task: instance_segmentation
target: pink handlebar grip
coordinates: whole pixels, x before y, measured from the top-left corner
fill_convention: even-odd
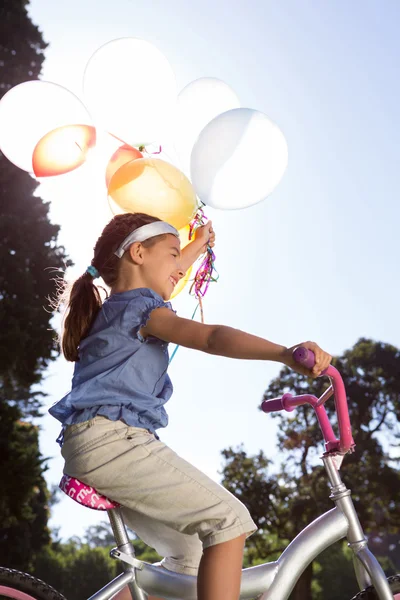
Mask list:
[[[293,353],[293,357],[296,362],[300,364],[309,369],[313,368],[315,364],[315,357],[314,353],[310,350],[304,347],[299,346],[295,349]]]
[[[267,413],[280,411],[284,409],[284,408],[281,397],[268,400],[264,400],[261,405],[261,408],[263,412]]]
[[[311,370],[314,366],[316,361],[314,353],[309,349],[300,346],[295,349],[293,353],[293,357],[296,362]],[[320,376],[328,374],[328,369],[321,372]]]

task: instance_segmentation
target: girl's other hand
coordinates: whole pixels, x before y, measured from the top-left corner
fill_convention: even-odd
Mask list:
[[[212,226],[212,221],[208,221],[206,224],[198,228],[195,232],[195,240],[204,246],[203,251],[206,252],[207,246],[214,247],[215,243],[215,233]]]
[[[332,359],[331,355],[324,351],[314,342],[307,341],[289,348],[285,350],[283,362],[292,369],[297,372],[314,378],[318,377],[330,364]],[[293,355],[293,351],[300,346],[305,347],[314,353],[316,361],[312,370],[309,369],[295,362]]]

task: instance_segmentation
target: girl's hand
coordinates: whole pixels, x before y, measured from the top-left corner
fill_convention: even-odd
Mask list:
[[[215,233],[212,226],[212,221],[208,221],[206,224],[198,228],[195,232],[195,240],[201,244],[203,253],[207,251],[207,246],[214,247],[215,243]]]
[[[181,266],[183,271],[186,272],[193,263],[202,255],[207,252],[207,246],[213,247],[215,244],[215,235],[211,220],[204,225],[196,229],[193,240],[181,250]]]
[[[332,359],[331,355],[321,349],[316,343],[308,341],[294,346],[285,350],[282,362],[298,373],[315,378],[319,376],[330,364]],[[299,345],[310,350],[314,353],[316,361],[312,371],[303,366],[298,364],[293,358],[293,352]]]

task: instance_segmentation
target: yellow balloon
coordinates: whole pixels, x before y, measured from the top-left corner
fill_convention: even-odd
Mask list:
[[[185,275],[178,283],[175,287],[172,296],[171,294],[171,299],[175,298],[184,288],[190,279],[192,271],[192,265],[188,270]],[[189,240],[190,227],[186,225],[186,227],[180,230],[179,232],[181,244],[181,249],[182,249],[189,244],[191,240]]]
[[[174,166],[161,159],[149,158],[139,158],[128,163],[119,168],[111,178],[108,189],[110,200],[110,206],[113,212],[114,202],[118,207],[118,212],[140,212],[155,216],[171,224],[179,230],[186,226],[192,219],[197,209],[197,200],[195,192],[188,178],[178,169]]]

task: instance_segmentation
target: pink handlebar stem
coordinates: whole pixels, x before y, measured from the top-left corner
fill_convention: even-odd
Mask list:
[[[334,433],[324,406],[318,406],[318,399],[314,396],[309,394],[297,396],[293,396],[290,394],[285,394],[282,398],[282,403],[286,411],[292,411],[295,407],[300,405],[309,404],[313,407],[317,417],[319,425],[323,435],[325,442],[326,451],[334,450],[338,448],[339,442]]]
[[[339,433],[340,439],[338,442],[338,448],[340,452],[345,453],[349,451],[354,445],[354,441],[352,435],[346,394],[344,384],[341,376],[335,367],[331,365],[320,375],[325,375],[330,378],[334,395],[336,411],[337,412]],[[293,353],[293,357],[295,361],[311,370],[315,363],[315,354],[310,350],[303,347],[298,347]]]
[[[332,451],[337,449],[339,445],[339,441],[335,436],[324,406],[318,406],[318,400],[315,396],[307,394],[303,395],[295,396],[289,393],[285,393],[282,397],[263,401],[261,407],[264,412],[269,413],[284,410],[287,412],[291,412],[298,406],[306,404],[310,404],[314,408],[325,442],[326,451]]]
[[[334,394],[335,405],[337,414],[340,440],[339,451],[345,453],[354,447],[354,442],[351,429],[351,425],[349,416],[347,399],[344,384],[341,376],[335,367],[329,366],[326,373],[331,379],[332,386]]]
[[[342,377],[335,367],[330,366],[320,375],[325,375],[329,377],[332,385],[325,391],[319,399],[312,395],[308,394],[296,396],[286,393],[282,397],[263,401],[261,407],[264,412],[273,412],[283,410],[290,412],[297,406],[309,404],[314,408],[325,442],[326,452],[333,452],[338,451],[341,453],[346,453],[355,446],[352,435],[345,389]],[[337,414],[340,440],[336,438],[325,409],[324,404],[332,394],[334,395]],[[302,347],[298,347],[293,354],[295,361],[311,370],[315,363],[315,357],[312,351]]]
[[[325,375],[330,378],[333,390],[338,421],[339,434],[340,438],[338,446],[339,451],[345,453],[349,451],[354,445],[354,441],[352,435],[346,394],[344,384],[341,376],[335,367],[331,365],[320,375]],[[297,347],[293,353],[293,357],[295,361],[311,370],[315,363],[315,354],[310,350],[303,347]]]

